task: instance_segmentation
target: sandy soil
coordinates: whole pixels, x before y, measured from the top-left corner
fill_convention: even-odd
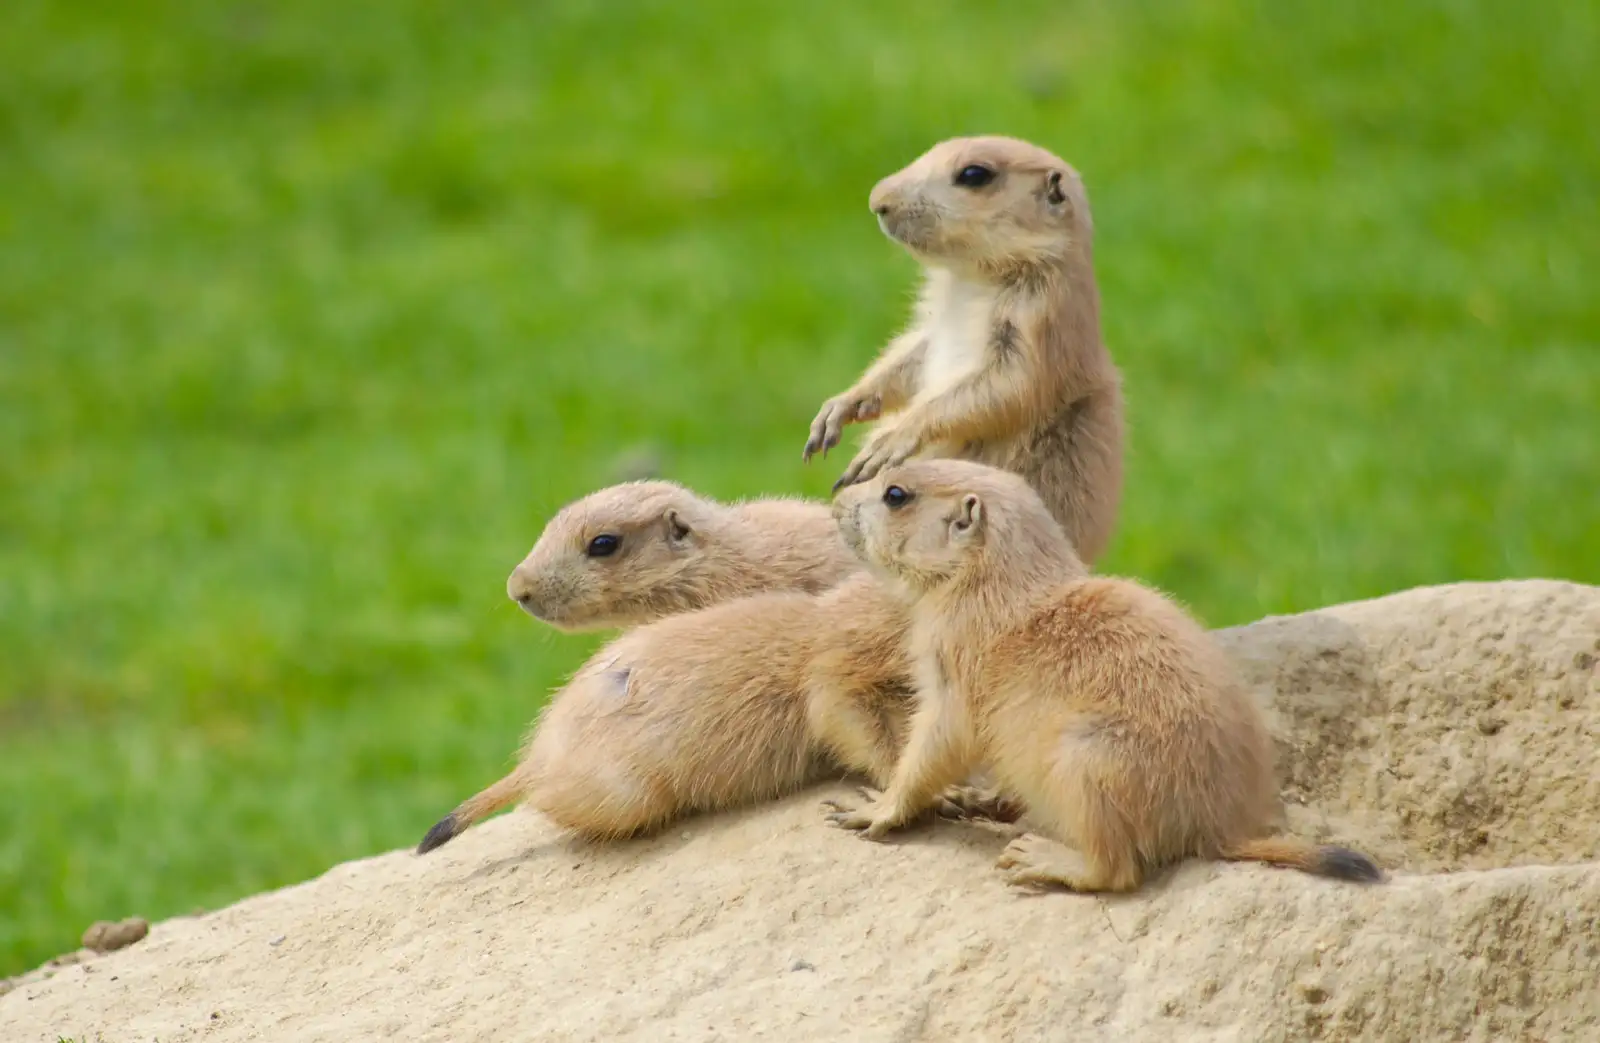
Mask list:
[[[135,946],[25,979],[0,998],[0,1040],[459,1040],[853,1040],[1404,1041],[1600,1040],[1600,587],[1535,581],[1430,588],[1219,632],[1275,716],[1290,827],[1366,849],[1394,874],[1387,884],[1365,888],[1254,865],[1182,864],[1127,898],[1009,892],[990,867],[1005,840],[1004,827],[942,822],[881,846],[824,827],[817,802],[838,784],[743,813],[690,820],[657,838],[596,849],[567,842],[526,811],[491,821],[423,859],[404,851],[339,866],[319,878],[203,916],[159,923]]]

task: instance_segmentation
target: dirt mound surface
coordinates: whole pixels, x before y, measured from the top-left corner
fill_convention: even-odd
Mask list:
[[[108,1040],[566,1040],[1127,1040],[1131,1041],[1600,1040],[1600,588],[1531,581],[1429,588],[1219,632],[1275,718],[1288,823],[1297,831],[1367,849],[1394,874],[1388,883],[1367,888],[1254,865],[1182,864],[1130,897],[1019,896],[990,867],[1006,840],[1003,827],[942,822],[878,846],[823,826],[817,800],[844,787],[828,785],[767,808],[687,821],[657,838],[602,848],[573,844],[522,811],[485,824],[423,859],[403,851],[337,867],[319,878],[203,916],[159,923],[134,947],[30,977],[0,998],[0,1040]]]

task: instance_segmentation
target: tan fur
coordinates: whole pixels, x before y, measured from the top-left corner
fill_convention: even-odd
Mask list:
[[[1020,474],[1038,491],[1085,561],[1093,563],[1107,546],[1115,524],[1122,489],[1123,403],[1120,376],[1101,338],[1098,291],[1091,257],[1092,219],[1081,177],[1070,165],[1035,145],[1005,136],[946,140],[874,187],[869,201],[884,231],[921,261],[926,275],[913,322],[851,388],[825,403],[813,422],[804,457],[837,446],[844,424],[881,419],[839,481],[839,487],[870,479],[883,468],[911,458],[952,457],[982,462]],[[995,172],[993,181],[975,188],[954,183],[959,172],[975,163]]]
[[[563,508],[548,522],[534,547],[507,579],[507,594],[534,617],[569,633],[632,626],[746,595],[769,591],[821,592],[860,570],[860,564],[841,542],[827,504],[799,499],[779,498],[723,504],[666,481],[635,481],[603,488]],[[621,541],[613,554],[598,558],[587,553],[592,540],[605,533]]]
[[[883,797],[861,811],[836,806],[829,820],[877,838],[915,817],[945,786],[985,763],[1001,787],[1019,797],[1046,836],[1026,835],[1007,848],[999,863],[1015,884],[1060,884],[1079,891],[1129,891],[1139,887],[1150,869],[1188,856],[1271,861],[1346,879],[1377,879],[1380,873],[1363,854],[1284,838],[1264,840],[1276,803],[1269,736],[1259,709],[1209,634],[1171,599],[1130,580],[1092,577],[1039,497],[1019,476],[968,461],[938,460],[902,464],[838,495],[835,507],[846,542],[905,591],[911,610],[910,652],[915,663],[918,703],[907,746]]]
[[[519,764],[508,776],[464,802],[430,831],[418,850],[432,850],[488,815],[523,800],[563,827],[593,839],[644,833],[691,812],[733,807],[791,793],[831,772],[855,771],[881,786],[887,784],[910,717],[909,665],[902,643],[908,620],[899,600],[869,575],[860,574],[820,596],[788,592],[760,594],[669,617],[630,630],[600,649],[551,700],[529,734]],[[958,787],[933,803],[945,814],[1009,815],[1011,807],[995,795]]]

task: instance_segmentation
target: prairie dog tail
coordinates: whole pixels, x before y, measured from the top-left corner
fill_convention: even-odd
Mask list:
[[[443,845],[477,822],[515,803],[522,798],[525,790],[523,772],[520,766],[506,776],[460,804],[430,829],[416,849],[418,854],[424,854]]]
[[[1223,852],[1221,857],[1230,861],[1255,861],[1293,868],[1312,874],[1362,883],[1380,882],[1384,874],[1367,855],[1350,848],[1334,845],[1315,845],[1295,838],[1274,837],[1252,839]]]

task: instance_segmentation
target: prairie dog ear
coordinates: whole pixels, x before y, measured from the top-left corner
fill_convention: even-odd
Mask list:
[[[1045,182],[1045,198],[1048,204],[1054,209],[1070,212],[1072,208],[1063,183],[1065,175],[1063,171],[1056,169],[1047,174]]]
[[[669,544],[676,546],[688,545],[694,532],[677,508],[668,508],[664,515],[664,525],[666,538]]]
[[[983,529],[985,517],[981,500],[975,493],[968,493],[962,498],[955,517],[951,523],[951,531],[953,538],[959,541],[969,541],[980,535]]]

